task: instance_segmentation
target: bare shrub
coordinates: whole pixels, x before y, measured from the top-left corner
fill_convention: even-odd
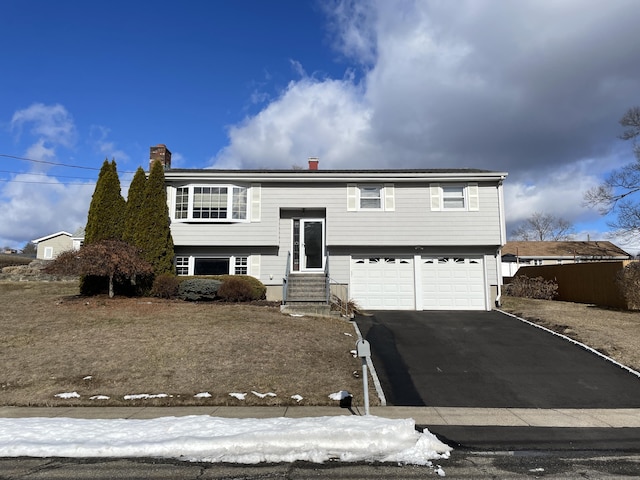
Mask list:
[[[558,293],[557,292],[558,286],[557,282],[550,280],[546,280],[542,277],[531,278],[523,275],[514,277],[510,284],[504,286],[504,294],[516,297],[521,297],[534,299],[551,300],[557,297]]]
[[[627,304],[627,308],[630,310],[640,310],[640,263],[634,262],[623,268],[617,275],[616,282]]]
[[[152,295],[161,298],[170,299],[177,296],[180,283],[178,279],[175,275],[168,273],[164,273],[157,276],[154,280],[151,292]]]
[[[230,276],[224,280],[218,291],[218,295],[222,300],[230,302],[241,302],[254,300],[254,289],[250,282],[245,279],[247,278],[232,276]]]

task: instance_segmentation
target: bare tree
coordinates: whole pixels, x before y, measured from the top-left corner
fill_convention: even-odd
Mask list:
[[[153,273],[152,265],[141,258],[138,250],[132,246],[120,240],[102,240],[81,247],[79,251],[71,250],[62,253],[49,265],[45,268],[44,272],[63,275],[90,275],[108,278],[110,299],[114,296],[114,279],[133,279],[138,275],[145,275]]]
[[[603,216],[615,211],[618,218],[606,223],[621,234],[632,235],[640,232],[640,205],[630,198],[640,190],[640,147],[635,140],[640,137],[640,107],[631,107],[618,122],[625,129],[619,138],[632,141],[635,161],[616,170],[612,171],[602,184],[587,191],[584,196],[584,204],[597,209]]]
[[[574,229],[573,225],[568,221],[550,214],[535,212],[522,224],[512,231],[512,237],[518,240],[531,241],[554,241],[571,240]]]

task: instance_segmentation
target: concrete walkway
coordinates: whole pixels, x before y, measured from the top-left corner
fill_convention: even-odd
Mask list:
[[[640,409],[538,409],[516,408],[469,408],[447,407],[407,407],[388,406],[384,407],[371,407],[370,414],[386,418],[413,418],[417,425],[436,426],[452,426],[527,427],[584,428],[640,428]],[[285,417],[294,418],[345,415],[352,415],[348,410],[337,407],[320,407],[304,406],[282,407],[219,406],[203,407],[20,407],[4,406],[0,408],[0,418],[59,417],[97,419],[113,419],[117,418],[144,419],[172,416],[205,415],[227,418],[264,418]],[[358,407],[356,411],[364,415],[364,408]]]

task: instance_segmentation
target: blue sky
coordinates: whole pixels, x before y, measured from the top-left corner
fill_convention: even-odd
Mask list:
[[[616,0],[605,4],[594,0],[480,0],[433,2],[428,0],[236,1],[137,2],[35,1],[0,2],[0,156],[0,246],[22,247],[27,241],[61,230],[72,231],[84,223],[97,172],[106,156],[117,161],[124,195],[131,173],[139,166],[147,167],[149,147],[164,142],[173,153],[175,168],[288,168],[305,165],[308,156],[320,156],[320,168],[480,168],[510,172],[505,187],[509,231],[536,210],[574,221],[579,239],[606,237],[605,219],[582,206],[582,194],[615,168],[632,161],[631,146],[617,139],[619,119],[627,109],[640,103],[640,11],[635,0]]]

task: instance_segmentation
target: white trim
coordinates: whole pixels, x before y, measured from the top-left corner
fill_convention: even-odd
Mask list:
[[[43,259],[47,260],[52,259],[53,259],[53,252],[54,250],[52,246],[45,246],[44,249],[43,255]]]
[[[30,241],[35,244],[61,235],[65,235],[71,238],[72,234],[65,231],[61,231],[34,240]]]
[[[430,209],[433,211],[441,211],[441,191],[440,184],[434,183],[429,185],[430,191]]]
[[[358,211],[358,188],[356,184],[347,184],[347,211]]]
[[[300,257],[299,262],[299,272],[319,272],[325,269],[326,255],[326,227],[324,218],[303,218],[298,218],[299,222],[299,232],[300,238],[299,253]],[[321,250],[321,267],[317,268],[308,268],[306,265],[305,244],[304,231],[304,223],[310,223],[312,222],[320,222],[322,226]],[[293,228],[292,230],[292,236],[293,234]]]
[[[250,191],[251,199],[250,204],[251,202],[250,212],[251,210],[250,221],[253,222],[259,222],[261,219],[261,184],[257,183],[251,184]]]
[[[244,185],[227,183],[211,183],[207,184],[189,184],[176,186],[174,195],[172,195],[173,199],[173,203],[170,209],[172,213],[171,220],[180,223],[246,223],[250,221],[250,212],[253,208],[252,199],[249,197],[251,188]],[[194,212],[195,188],[214,188],[227,189],[226,194],[227,198],[226,211],[226,217],[222,218],[197,218],[193,216]],[[245,213],[245,218],[233,218],[233,209],[234,189],[245,189],[246,196]],[[187,189],[187,214],[186,218],[176,218],[176,212],[177,190],[182,188]]]
[[[469,183],[466,188],[466,191],[468,199],[468,211],[479,211],[479,188],[477,183]]]
[[[395,191],[394,184],[387,183],[383,185],[384,195],[384,211],[395,211]]]
[[[250,265],[248,274],[254,277],[260,279],[261,254],[251,254],[249,260],[249,265]]]

